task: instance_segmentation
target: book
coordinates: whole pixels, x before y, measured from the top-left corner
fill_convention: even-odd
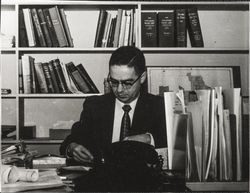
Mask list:
[[[132,26],[130,26],[131,20],[131,11],[129,10],[125,12],[127,13],[126,19],[125,28],[124,32],[125,30],[124,35],[124,40],[123,44],[124,46],[128,46],[129,44],[130,27]]]
[[[69,47],[74,47],[73,40],[72,36],[71,35],[69,26],[67,21],[67,17],[63,8],[61,8],[59,9],[62,21],[63,26],[65,30],[67,38],[69,45]]]
[[[56,36],[58,40],[59,44],[59,47],[67,47],[69,46],[67,38],[60,15],[59,11],[57,6],[55,6],[50,8],[49,7],[49,12],[51,20],[55,30]]]
[[[101,47],[107,47],[107,43],[109,30],[111,23],[111,13],[107,12],[107,16],[105,24],[104,32],[103,34]]]
[[[37,12],[40,23],[41,28],[44,35],[47,47],[51,47],[53,46],[52,41],[50,36],[49,31],[45,18],[44,14],[42,9],[37,9]]]
[[[50,38],[51,38],[53,48],[54,47],[59,47],[59,44],[57,36],[53,25],[52,22],[50,15],[49,10],[48,8],[44,8],[43,11],[45,18],[45,19],[47,25]]]
[[[225,102],[225,108],[229,109],[230,113],[231,114],[235,115],[236,123],[235,131],[233,135],[235,136],[236,140],[235,139],[236,143],[236,168],[236,180],[238,181],[242,180],[242,121],[241,102],[241,98],[240,93],[241,89],[239,88],[233,88],[229,89],[224,89],[223,91]]]
[[[114,18],[112,18],[111,24],[108,37],[107,47],[113,47],[114,37],[115,30],[117,18],[117,16]]]
[[[28,44],[29,47],[34,47],[38,44],[36,44],[36,39],[35,35],[34,28],[32,20],[31,12],[29,8],[23,8],[25,9],[21,9],[23,10],[24,20],[26,31],[27,32]]]
[[[187,37],[186,20],[186,10],[184,9],[176,9],[175,12],[175,22],[176,30],[175,28],[176,34],[175,32],[176,36],[175,40],[176,44],[176,47],[187,47]]]
[[[23,79],[23,83],[24,93],[27,94],[31,93],[31,86],[32,78],[30,66],[30,56],[26,55],[22,55],[21,57],[22,61],[22,65]]]
[[[81,75],[84,79],[91,90],[92,93],[99,93],[99,91],[89,75],[82,64],[78,64],[76,67]]]
[[[41,47],[45,47],[47,46],[45,40],[44,34],[43,34],[41,26],[39,21],[37,12],[36,8],[31,8],[31,14],[33,19],[34,27],[38,36],[38,39]]]
[[[158,43],[159,47],[174,47],[175,45],[175,30],[174,32],[175,25],[174,14],[174,10],[168,10],[170,11],[162,12],[158,12]]]
[[[100,47],[102,46],[102,42],[104,33],[105,27],[107,16],[108,14],[106,10],[102,9],[101,9],[99,13],[99,16],[97,24],[96,33],[94,45],[94,47]]]
[[[31,80],[31,93],[36,93],[38,92],[37,83],[37,79],[35,71],[34,66],[35,59],[33,57],[29,57],[30,62],[30,66]]]
[[[118,9],[117,14],[116,24],[115,28],[114,35],[113,47],[118,47],[119,43],[120,30],[121,26],[122,17],[123,13],[123,9]]]
[[[79,90],[80,91],[84,93],[90,93],[91,91],[87,84],[76,67],[73,63],[74,62],[70,62],[66,64],[65,65],[67,70],[69,74]]]
[[[20,9],[19,14],[19,46],[22,47],[28,47],[28,39],[25,25],[24,16],[23,9]]]
[[[232,158],[233,160],[232,153],[232,147],[231,138],[233,133],[231,133],[230,122],[230,113],[228,109],[224,109],[223,112],[223,122],[224,126],[225,140],[226,157],[225,174],[224,180],[228,181],[233,179]]]
[[[18,79],[19,89],[19,93],[22,94],[24,93],[23,82],[23,74],[22,65],[22,61],[20,58],[18,61]]]
[[[155,12],[142,12],[141,15],[141,41],[142,47],[157,47],[157,13]]]
[[[130,25],[129,40],[129,46],[133,46],[134,44],[134,16],[135,12],[134,9],[131,9],[131,14],[130,15],[131,19],[130,17],[131,22],[130,20]]]
[[[42,63],[40,62],[35,62],[34,65],[36,75],[38,80],[38,84],[40,93],[48,93],[48,89],[45,76],[43,70]]]
[[[119,47],[124,45],[124,41],[125,31],[127,16],[126,10],[123,10],[121,22],[121,25],[119,35],[119,40],[118,45]]]
[[[52,81],[53,87],[55,91],[55,93],[60,93],[59,86],[57,85],[61,83],[58,83],[58,82],[56,78],[56,73],[53,65],[53,61],[52,60],[48,62],[48,66],[50,73]]]
[[[48,90],[48,93],[55,93],[55,92],[52,81],[51,75],[49,69],[48,64],[49,63],[46,62],[42,63],[43,70],[45,77],[46,82]]]
[[[66,82],[64,74],[62,70],[62,65],[61,67],[60,60],[58,59],[54,59],[53,61],[53,65],[55,74],[59,88],[60,93],[66,93],[68,92],[68,88]]]
[[[191,45],[193,47],[204,47],[203,37],[202,34],[201,27],[199,19],[197,8],[192,7],[194,8],[188,8],[187,11],[187,27],[190,39]]]

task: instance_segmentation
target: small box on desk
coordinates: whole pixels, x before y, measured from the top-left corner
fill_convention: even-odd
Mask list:
[[[50,139],[55,140],[62,140],[64,139],[70,134],[71,130],[69,129],[50,129],[49,132]]]
[[[20,139],[35,139],[36,137],[36,125],[30,125],[28,126],[24,126],[20,128]]]

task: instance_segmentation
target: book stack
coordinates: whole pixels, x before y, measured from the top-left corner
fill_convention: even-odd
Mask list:
[[[98,89],[90,77],[82,64],[79,64],[75,66],[73,62],[65,64],[61,63],[59,59],[55,59],[45,62],[38,62],[31,56],[27,55],[23,55],[19,61],[19,93],[29,94],[32,93],[99,93]]]
[[[19,46],[22,47],[74,47],[73,42],[67,21],[66,16],[64,9],[57,6],[45,8],[24,8],[20,9],[19,14]]]
[[[136,40],[135,36],[137,29],[133,26],[136,26],[137,19],[136,18],[135,9],[128,10],[118,9],[116,13],[107,11],[108,10],[101,9],[99,15],[95,39],[94,47],[113,47],[128,46],[128,45],[132,46],[136,44]]]
[[[204,45],[200,23],[197,9],[193,6],[192,8],[167,10],[163,12],[142,12],[141,17],[141,39],[142,47],[187,47],[187,30],[188,32],[192,48],[193,47],[204,47]]]
[[[244,162],[242,158],[242,147],[244,143],[242,133],[242,122],[241,103],[240,88],[223,89],[219,86],[211,89],[206,89],[190,91],[181,91],[169,92],[165,92],[164,97],[166,108],[166,119],[168,143],[168,159],[170,169],[175,169],[174,166],[178,166],[177,162],[184,151],[181,147],[185,147],[178,138],[185,136],[185,132],[187,129],[186,152],[186,178],[190,181],[240,181],[243,179],[242,166]],[[174,108],[168,108],[172,106]],[[182,127],[177,126],[182,125]]]

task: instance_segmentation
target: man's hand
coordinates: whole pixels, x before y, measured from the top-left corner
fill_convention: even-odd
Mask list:
[[[149,144],[151,144],[151,138],[149,134],[138,134],[140,135],[135,135],[126,137],[123,139],[129,141],[129,140],[133,141],[137,141]]]
[[[88,149],[83,146],[73,142],[69,146],[69,151],[71,156],[77,161],[81,163],[91,163],[93,160],[93,156]]]

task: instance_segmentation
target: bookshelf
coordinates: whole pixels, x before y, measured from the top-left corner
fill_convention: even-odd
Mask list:
[[[24,140],[33,149],[38,148],[40,152],[46,153],[47,149],[52,149],[53,153],[58,153],[58,148],[62,140],[52,140],[48,138],[49,130],[54,124],[58,123],[73,122],[78,120],[82,109],[82,103],[86,97],[93,96],[91,94],[18,94],[18,60],[23,55],[29,55],[35,58],[36,61],[44,62],[58,58],[64,63],[73,61],[76,64],[82,63],[93,80],[96,84],[100,92],[104,92],[103,80],[108,75],[108,63],[110,55],[117,48],[110,48],[94,47],[97,22],[100,8],[112,12],[116,12],[118,8],[129,10],[133,8],[137,8],[138,25],[137,46],[144,51],[148,66],[240,66],[241,70],[241,74],[242,96],[249,96],[249,2],[235,2],[179,1],[161,1],[157,2],[149,1],[87,1],[17,0],[2,0],[1,5],[1,32],[7,35],[15,36],[15,43],[14,47],[1,47],[1,80],[2,88],[10,88],[12,91],[11,95],[1,95],[2,117],[2,125],[16,125],[17,134],[15,139],[2,140],[2,143],[11,144],[19,140],[20,128],[21,125],[36,125],[36,134],[37,138]],[[190,46],[189,38],[187,38],[187,47],[142,47],[141,30],[141,13],[146,12],[155,12],[190,6],[195,6],[199,11],[199,17],[202,29],[204,43],[204,47],[196,48]],[[70,30],[74,43],[74,47],[19,47],[18,43],[19,41],[18,31],[19,21],[18,17],[20,9],[27,7],[47,7],[56,5],[64,8]],[[193,190],[207,191],[224,190],[245,191],[249,189],[249,184],[246,182],[220,182],[216,183],[202,182],[191,182],[187,185]]]

